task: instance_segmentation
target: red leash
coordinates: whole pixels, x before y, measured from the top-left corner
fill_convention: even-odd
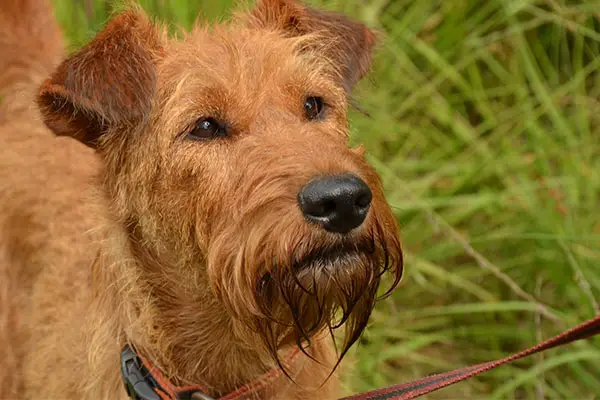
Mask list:
[[[502,365],[527,356],[559,346],[600,334],[600,315],[539,344],[526,350],[501,359],[463,368],[413,381],[344,398],[339,400],[407,400],[416,398],[462,381]]]

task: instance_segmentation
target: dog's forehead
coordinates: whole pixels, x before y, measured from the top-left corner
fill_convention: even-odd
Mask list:
[[[236,83],[236,90],[240,90],[239,84],[264,92],[270,86],[311,84],[330,87],[334,85],[333,73],[334,69],[327,58],[314,52],[303,51],[310,38],[286,38],[276,31],[261,30],[228,26],[230,27],[198,28],[180,41],[171,43],[162,70],[166,74],[174,77],[183,76],[197,80],[196,84],[213,86],[215,83],[223,85]]]
[[[321,96],[341,114],[346,107],[346,95],[342,87],[335,81],[326,57],[306,50],[306,38],[287,38],[275,31],[264,31],[250,28],[217,27],[213,29],[197,28],[181,40],[170,42],[158,70],[159,88],[159,102],[168,119],[180,129],[196,118],[198,113],[218,115],[240,126],[248,126],[276,109],[296,112],[300,115],[304,99],[309,96]]]

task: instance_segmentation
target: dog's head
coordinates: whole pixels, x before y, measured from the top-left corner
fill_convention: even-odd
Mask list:
[[[344,325],[346,334],[340,356],[356,341],[366,325],[376,299],[382,274],[392,272],[391,287],[398,285],[403,267],[396,219],[385,200],[379,178],[359,149],[348,148],[347,108],[350,89],[368,72],[375,35],[363,25],[338,14],[317,11],[290,0],[261,0],[252,11],[238,16],[233,24],[211,28],[199,27],[179,41],[169,40],[138,11],[120,13],[90,44],[68,58],[42,88],[39,102],[47,125],[58,135],[69,135],[96,149],[104,161],[106,193],[116,214],[131,233],[133,252],[140,257],[158,302],[173,306],[195,300],[195,291],[209,291],[231,316],[233,331],[259,333],[268,352],[277,360],[277,351],[288,344],[306,345],[315,334]]]

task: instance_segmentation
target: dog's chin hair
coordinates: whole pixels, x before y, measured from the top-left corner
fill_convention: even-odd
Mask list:
[[[382,235],[376,235],[368,246],[362,246],[360,252],[352,253],[336,261],[314,262],[307,266],[300,266],[293,260],[283,265],[278,265],[260,280],[256,293],[256,301],[264,315],[252,321],[253,329],[258,332],[270,354],[281,369],[287,374],[278,352],[282,347],[294,344],[309,357],[311,338],[322,332],[328,333],[333,341],[338,357],[328,377],[332,375],[350,348],[360,337],[365,328],[377,300],[377,294],[382,275],[388,271],[392,272],[394,279],[386,295],[398,285],[402,272],[402,256],[399,248],[392,242],[392,250]],[[344,326],[343,342],[340,348],[334,332]]]

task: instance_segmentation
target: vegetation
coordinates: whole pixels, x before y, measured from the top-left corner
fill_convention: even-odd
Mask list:
[[[378,305],[364,338],[351,354],[355,360],[348,384],[350,392],[363,391],[507,355],[600,313],[600,9],[600,0],[350,0],[331,0],[311,3],[351,14],[386,34],[370,80],[363,82],[355,95],[366,113],[352,112],[353,141],[363,143],[384,181],[387,194],[401,224],[406,255],[406,274],[401,288]],[[542,399],[594,399],[600,392],[600,338],[582,342],[507,366],[435,394],[429,398]],[[106,21],[109,9],[104,0],[55,0],[59,17],[74,48],[82,44]],[[188,28],[199,15],[214,19],[229,14],[231,1],[145,0],[144,6],[160,18]]]

